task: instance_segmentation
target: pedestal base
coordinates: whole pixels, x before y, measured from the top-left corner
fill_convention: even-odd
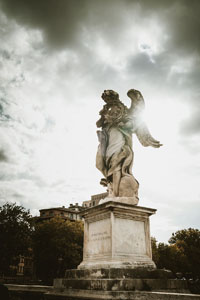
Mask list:
[[[103,199],[100,200],[99,204],[101,204],[112,201],[124,204],[137,205],[139,201],[139,198],[135,196],[136,197],[117,197],[113,198],[107,197]]]
[[[45,299],[73,299],[96,300],[100,299],[109,300],[107,299],[142,300],[152,299],[159,300],[176,300],[180,299],[189,300],[193,300],[200,299],[199,295],[190,295],[187,286],[187,282],[184,280],[180,280],[174,279],[171,272],[166,270],[161,270],[153,269],[155,270],[139,269],[119,269],[116,268],[112,269],[99,269],[77,270],[67,270],[64,278],[54,280],[54,291],[48,295]]]
[[[84,211],[83,215],[85,223],[84,232],[84,251],[83,260],[77,270],[67,270],[64,278],[54,280],[54,287],[53,292],[45,295],[45,299],[54,300],[76,300],[80,299],[85,300],[111,299],[137,300],[200,300],[200,295],[188,295],[187,282],[183,280],[174,279],[170,271],[162,270],[157,270],[151,256],[151,246],[149,224],[149,216],[155,213],[155,209],[136,206],[126,202],[112,201],[107,201],[97,206]]]
[[[115,268],[146,268],[151,269],[156,267],[152,260],[151,249],[150,231],[149,226],[149,216],[155,213],[155,209],[142,207],[117,201],[108,201],[97,206],[84,211],[84,241],[83,262],[77,267],[80,269]]]

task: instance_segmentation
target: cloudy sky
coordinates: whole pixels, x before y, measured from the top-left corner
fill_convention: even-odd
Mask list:
[[[200,0],[170,0],[166,1],[152,0],[10,0],[0,0],[0,184],[0,205],[6,201],[15,202],[31,209],[32,215],[39,215],[38,209],[65,205],[90,199],[91,195],[106,191],[99,184],[101,174],[95,167],[95,159],[98,142],[96,135],[96,122],[102,105],[101,94],[104,89],[112,89],[118,92],[122,101],[129,107],[130,101],[125,94],[132,88],[140,90],[144,97],[146,105],[145,118],[152,135],[165,145],[160,149],[144,148],[134,136],[133,141],[135,159],[133,173],[140,183],[139,195],[140,199],[139,205],[157,209],[157,214],[151,218],[151,233],[160,241],[166,242],[174,231],[189,227],[200,228],[200,222],[200,87],[199,83],[200,67],[200,20],[199,16]]]

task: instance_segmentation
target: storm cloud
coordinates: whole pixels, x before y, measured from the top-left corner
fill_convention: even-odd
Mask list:
[[[187,88],[192,90],[192,96],[190,99],[184,98],[190,105],[192,117],[188,119],[184,126],[188,126],[185,132],[200,131],[199,123],[195,121],[196,109],[192,108],[195,102],[194,98],[199,97],[198,80],[200,73],[199,67],[200,53],[200,41],[199,37],[200,25],[199,13],[200,7],[200,2],[196,0],[189,1],[185,0],[172,0],[168,1],[146,0],[141,1],[137,0],[113,0],[107,1],[103,0],[99,1],[85,0],[44,0],[40,1],[28,0],[1,0],[0,2],[2,9],[6,15],[14,20],[19,24],[41,31],[44,45],[54,50],[71,49],[78,55],[79,65],[79,72],[85,74],[86,69],[96,72],[95,66],[98,66],[100,74],[102,72],[102,78],[112,76],[112,68],[102,67],[102,63],[88,44],[98,44],[98,40],[102,40],[105,47],[109,47],[114,56],[118,54],[118,49],[126,48],[128,44],[134,43],[134,37],[137,33],[142,35],[141,28],[154,26],[151,32],[152,38],[161,31],[158,45],[151,44],[151,37],[149,37],[149,43],[139,45],[141,51],[136,55],[129,54],[126,58],[122,58],[126,64],[132,78],[135,82],[135,78],[132,74],[136,74],[147,81],[150,73],[160,82],[162,82],[171,87],[173,82],[177,88]],[[68,70],[76,66],[68,64]],[[1,54],[9,57],[8,53],[5,52]],[[128,27],[130,31],[126,39]],[[200,110],[199,103],[197,109]]]
[[[45,39],[47,40],[52,47],[58,47],[71,46],[78,43],[79,44],[84,38],[84,31],[90,30],[92,31],[99,30],[101,31],[104,27],[104,31],[109,30],[107,26],[111,25],[117,30],[123,20],[121,8],[125,9],[126,5],[120,0],[118,1],[116,6],[113,1],[105,1],[77,0],[73,1],[67,0],[44,0],[40,1],[28,0],[6,1],[2,0],[1,3],[3,9],[7,16],[14,18],[18,22],[33,28],[39,29],[43,31]]]
[[[7,158],[4,150],[0,150],[0,162],[3,162],[7,161]]]
[[[65,200],[75,202],[85,200],[88,196],[102,191],[98,184],[100,174],[94,169],[95,151],[97,144],[95,123],[102,105],[101,94],[104,89],[112,89],[118,92],[122,101],[129,107],[130,103],[126,95],[129,88],[139,89],[144,96],[150,129],[165,146],[158,152],[146,152],[134,143],[137,158],[134,171],[141,184],[141,195],[147,205],[155,203],[163,214],[161,218],[171,228],[175,228],[176,208],[170,220],[170,210],[176,198],[178,208],[182,199],[189,198],[192,189],[193,193],[192,201],[196,204],[199,197],[197,178],[200,168],[198,157],[200,148],[199,138],[200,130],[199,116],[200,112],[200,91],[199,87],[200,69],[200,21],[199,17],[200,0],[170,0],[166,1],[148,0],[0,0],[0,132],[1,136],[0,143],[0,200],[16,201],[36,211],[40,208],[59,205],[66,205]],[[182,222],[190,217],[183,215]],[[163,195],[167,185],[168,194]],[[168,217],[163,217],[167,210]],[[147,171],[143,166],[149,166]],[[161,203],[163,196],[165,204]]]
[[[85,37],[84,34],[101,34],[108,35],[112,42],[118,36],[122,37],[126,29],[127,22],[131,22],[136,25],[141,25],[145,22],[152,19],[158,20],[165,30],[166,50],[174,51],[178,53],[185,52],[190,52],[190,54],[194,54],[198,52],[200,48],[199,30],[200,26],[199,14],[200,4],[198,0],[186,1],[188,0],[169,1],[147,0],[140,1],[138,0],[112,0],[108,1],[104,0],[99,1],[85,0],[44,0],[40,1],[28,0],[0,0],[1,6],[8,17],[11,17],[21,24],[37,29],[42,30],[46,39],[52,47],[59,47],[70,46],[77,43],[82,43]]]

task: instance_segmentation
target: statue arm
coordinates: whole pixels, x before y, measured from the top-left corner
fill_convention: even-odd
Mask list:
[[[99,114],[101,117],[100,118],[96,123],[96,125],[98,128],[103,127],[105,120],[105,114],[107,110],[106,107],[108,106],[104,105],[103,108],[99,113]]]
[[[120,127],[125,130],[127,130],[131,133],[135,133],[137,126],[137,122],[136,117],[135,119],[132,115],[132,117],[128,117],[127,119],[122,122],[119,123],[119,127]]]

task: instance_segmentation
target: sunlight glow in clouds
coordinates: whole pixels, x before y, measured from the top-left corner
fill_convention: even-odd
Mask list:
[[[57,7],[57,1],[44,1],[44,11],[39,2],[0,0],[1,9],[0,28],[1,43],[0,48],[0,136],[0,202],[9,201],[24,205],[34,213],[38,213],[39,208],[67,205],[71,202],[80,202],[89,199],[91,195],[106,190],[98,184],[102,176],[95,166],[95,157],[98,143],[95,124],[99,117],[98,113],[104,104],[100,96],[104,89],[113,89],[119,93],[121,101],[129,107],[131,101],[126,95],[127,91],[132,88],[140,90],[144,97],[146,106],[144,116],[152,136],[164,145],[160,149],[144,148],[134,135],[133,139],[133,147],[135,155],[133,174],[140,181],[139,197],[141,206],[153,207],[158,209],[157,215],[152,218],[152,234],[160,241],[167,241],[173,230],[200,225],[197,213],[200,203],[199,182],[200,170],[199,115],[200,111],[199,98],[199,54],[200,50],[199,35],[198,17],[199,5],[196,1],[193,6],[185,1],[168,2],[142,1],[97,1],[83,0],[84,4],[81,10],[71,1],[62,1],[62,6]]]

